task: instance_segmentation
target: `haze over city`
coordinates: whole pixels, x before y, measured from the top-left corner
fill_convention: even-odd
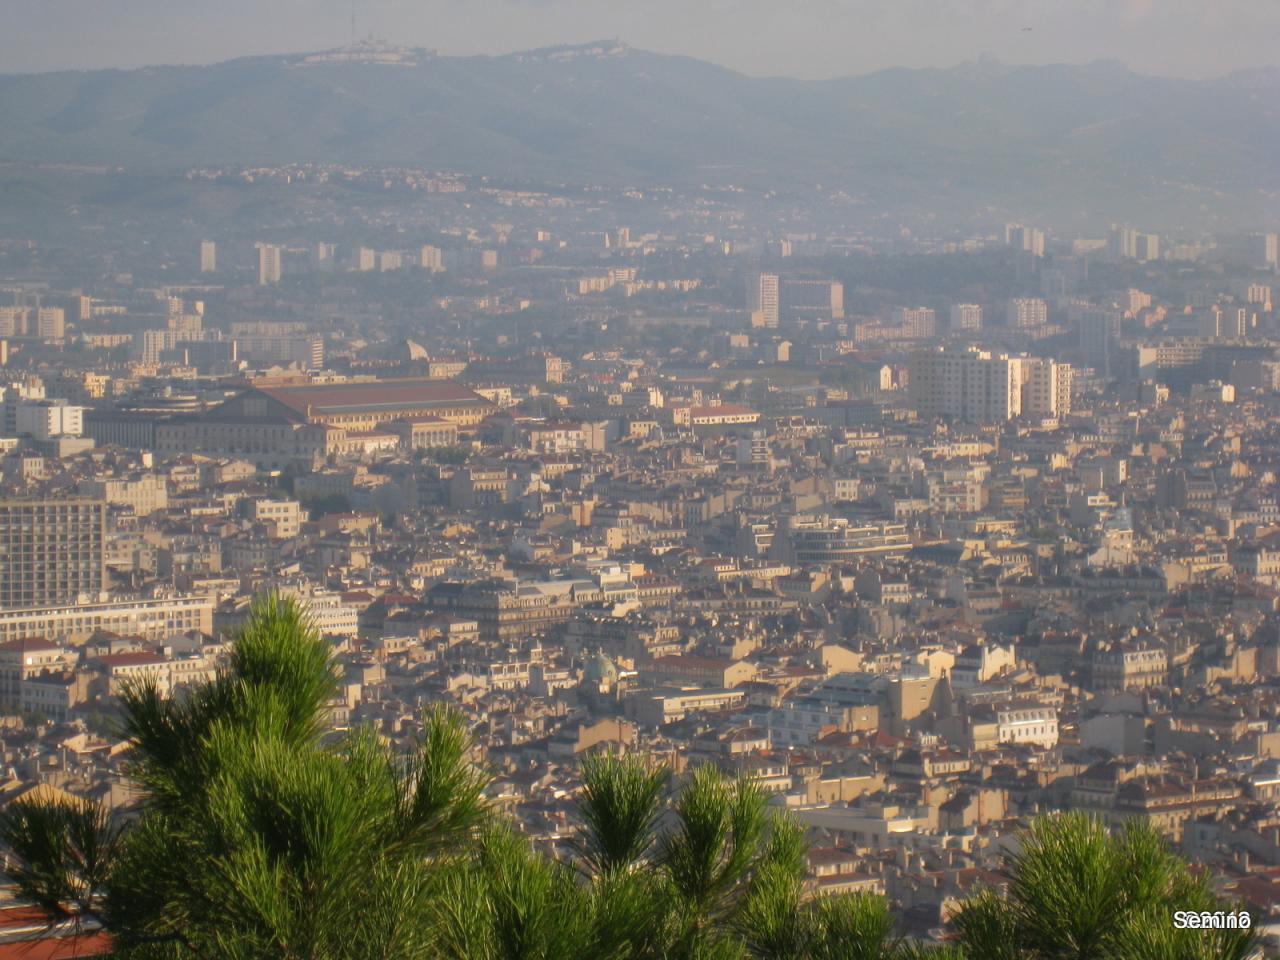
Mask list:
[[[591,0],[230,0],[217,4],[0,0],[0,960],[1261,960],[1280,956],[1280,163],[1280,5],[1242,0],[898,0]]]

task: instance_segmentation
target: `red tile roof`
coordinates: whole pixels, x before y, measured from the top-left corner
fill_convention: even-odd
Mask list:
[[[415,404],[470,403],[489,404],[487,400],[469,389],[452,382],[412,378],[405,379],[298,386],[258,387],[259,392],[300,413],[305,414],[309,406],[313,409],[410,406]]]
[[[113,942],[105,932],[94,932],[62,937],[51,934],[47,939],[18,941],[0,944],[0,960],[88,960],[92,958],[104,958],[110,956]]]
[[[59,645],[40,637],[27,637],[0,643],[0,651],[46,651],[59,649]]]
[[[83,960],[110,955],[112,945],[110,938],[104,931],[93,929],[75,930],[70,923],[51,924],[49,915],[39,908],[27,904],[0,908],[0,945],[0,960]]]

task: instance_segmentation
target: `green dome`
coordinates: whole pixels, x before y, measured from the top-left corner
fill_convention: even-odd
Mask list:
[[[618,669],[611,659],[602,653],[598,653],[589,660],[584,671],[585,678],[588,682],[595,683],[607,682],[611,684],[617,681],[618,675]]]

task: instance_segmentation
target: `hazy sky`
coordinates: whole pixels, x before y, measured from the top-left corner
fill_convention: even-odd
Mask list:
[[[817,77],[862,73],[889,66],[950,66],[988,53],[1010,63],[1079,62],[1103,58],[1121,60],[1143,73],[1208,77],[1244,67],[1280,64],[1280,0],[355,0],[357,32],[408,45],[433,47],[446,54],[496,53],[617,36],[636,47],[700,57],[749,73]],[[352,0],[0,0],[0,72],[216,61],[243,55],[324,49],[348,42]]]

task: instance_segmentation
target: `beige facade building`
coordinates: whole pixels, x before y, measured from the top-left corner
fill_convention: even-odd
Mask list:
[[[424,378],[330,383],[264,383],[250,388],[208,413],[157,423],[155,449],[165,453],[202,453],[213,456],[245,459],[261,467],[281,468],[299,464],[309,465],[346,447],[348,433],[374,431],[391,421],[433,416],[457,428],[476,425],[498,408],[474,391],[455,383]]]
[[[37,637],[27,637],[0,643],[0,705],[12,710],[20,706],[23,681],[47,673],[60,673],[75,666],[76,660],[74,652],[62,645]]]
[[[0,610],[0,643],[31,637],[59,638],[70,643],[82,643],[97,631],[107,631],[158,642],[189,631],[212,632],[214,599],[206,596],[179,596],[170,598],[113,600],[97,602],[26,607]]]
[[[248,508],[250,518],[256,523],[264,524],[269,528],[271,536],[276,539],[291,539],[299,535],[303,516],[301,505],[297,500],[279,500],[266,498],[252,500]]]
[[[1090,662],[1092,687],[1098,691],[1132,690],[1167,684],[1169,677],[1169,656],[1165,650],[1157,648],[1138,648],[1134,649],[1119,649],[1095,652]]]
[[[81,481],[79,491],[87,496],[102,499],[109,504],[129,506],[137,516],[146,516],[168,508],[168,488],[165,478],[157,474],[142,474],[132,477],[111,477]]]

